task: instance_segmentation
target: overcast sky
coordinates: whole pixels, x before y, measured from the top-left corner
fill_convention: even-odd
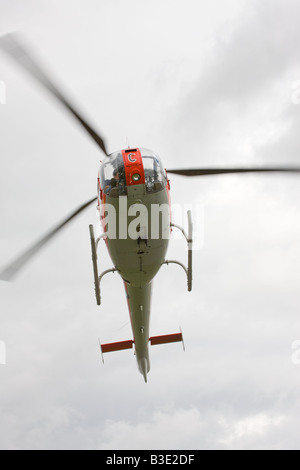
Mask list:
[[[0,365],[0,449],[299,449],[300,387],[300,364],[292,362],[293,342],[300,338],[300,188],[298,176],[263,175],[209,177],[189,180],[176,176],[171,177],[172,201],[177,204],[191,204],[201,223],[199,248],[194,257],[194,291],[188,294],[184,274],[176,267],[163,267],[155,280],[152,306],[151,335],[174,333],[182,326],[187,352],[178,344],[153,347],[150,352],[152,368],[146,385],[138,372],[132,350],[108,355],[102,366],[97,337],[103,342],[132,339],[123,285],[117,274],[104,279],[101,309],[95,305],[88,223],[98,224],[93,206],[45,249],[12,284],[0,283],[0,340],[6,343],[7,365]],[[57,80],[104,135],[111,152],[130,145],[151,148],[159,153],[167,168],[203,166],[300,163],[300,123],[299,2],[295,0],[125,0],[24,0],[0,0],[0,34],[19,30]],[[99,160],[104,156],[66,112],[5,56],[0,56],[0,80],[6,84],[6,105],[0,105],[0,254],[1,266],[84,201],[95,195]],[[186,260],[183,240],[173,240],[167,257]],[[112,267],[103,243],[99,256],[103,269]]]

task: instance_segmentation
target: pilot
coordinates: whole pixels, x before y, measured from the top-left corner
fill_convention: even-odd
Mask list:
[[[116,168],[113,173],[113,181],[114,179],[117,183],[119,181],[120,177],[119,172],[119,168]]]
[[[112,189],[118,187],[118,183],[120,179],[119,170],[117,167],[113,172],[113,177],[111,180],[107,180],[106,183],[105,189],[104,190],[105,194],[109,194],[111,190]]]

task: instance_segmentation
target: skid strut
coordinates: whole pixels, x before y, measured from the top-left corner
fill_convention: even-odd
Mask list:
[[[186,234],[185,230],[181,227],[175,224],[171,223],[171,227],[179,229],[183,234],[187,242],[188,248],[188,265],[187,267],[179,261],[171,260],[167,260],[162,264],[177,264],[183,268],[187,276],[187,282],[188,292],[192,291],[192,271],[193,239],[193,228],[192,215],[191,211],[187,211],[188,221],[188,234]]]
[[[100,240],[106,237],[107,235],[108,234],[104,233],[99,237],[95,239],[94,229],[93,225],[89,225],[91,245],[92,255],[93,269],[94,273],[95,293],[96,297],[97,305],[101,306],[101,292],[100,287],[102,279],[105,275],[111,272],[113,273],[117,271],[119,271],[115,268],[109,269],[105,271],[99,276],[98,267],[98,260],[97,251],[98,245]]]

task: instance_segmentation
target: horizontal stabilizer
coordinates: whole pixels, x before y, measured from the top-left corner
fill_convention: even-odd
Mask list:
[[[134,342],[131,340],[127,340],[129,341],[124,341],[112,343],[104,344],[100,345],[102,352],[102,353],[106,353],[110,352],[123,350],[128,349],[132,349]]]
[[[157,336],[149,338],[151,345],[155,345],[171,343],[176,342],[182,342],[183,344],[183,337],[182,333],[177,333],[175,334],[171,334],[167,335]]]

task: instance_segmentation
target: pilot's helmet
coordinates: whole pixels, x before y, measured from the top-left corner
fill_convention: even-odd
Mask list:
[[[116,178],[118,176],[120,176],[121,168],[118,167],[114,169],[113,173],[113,177]]]

